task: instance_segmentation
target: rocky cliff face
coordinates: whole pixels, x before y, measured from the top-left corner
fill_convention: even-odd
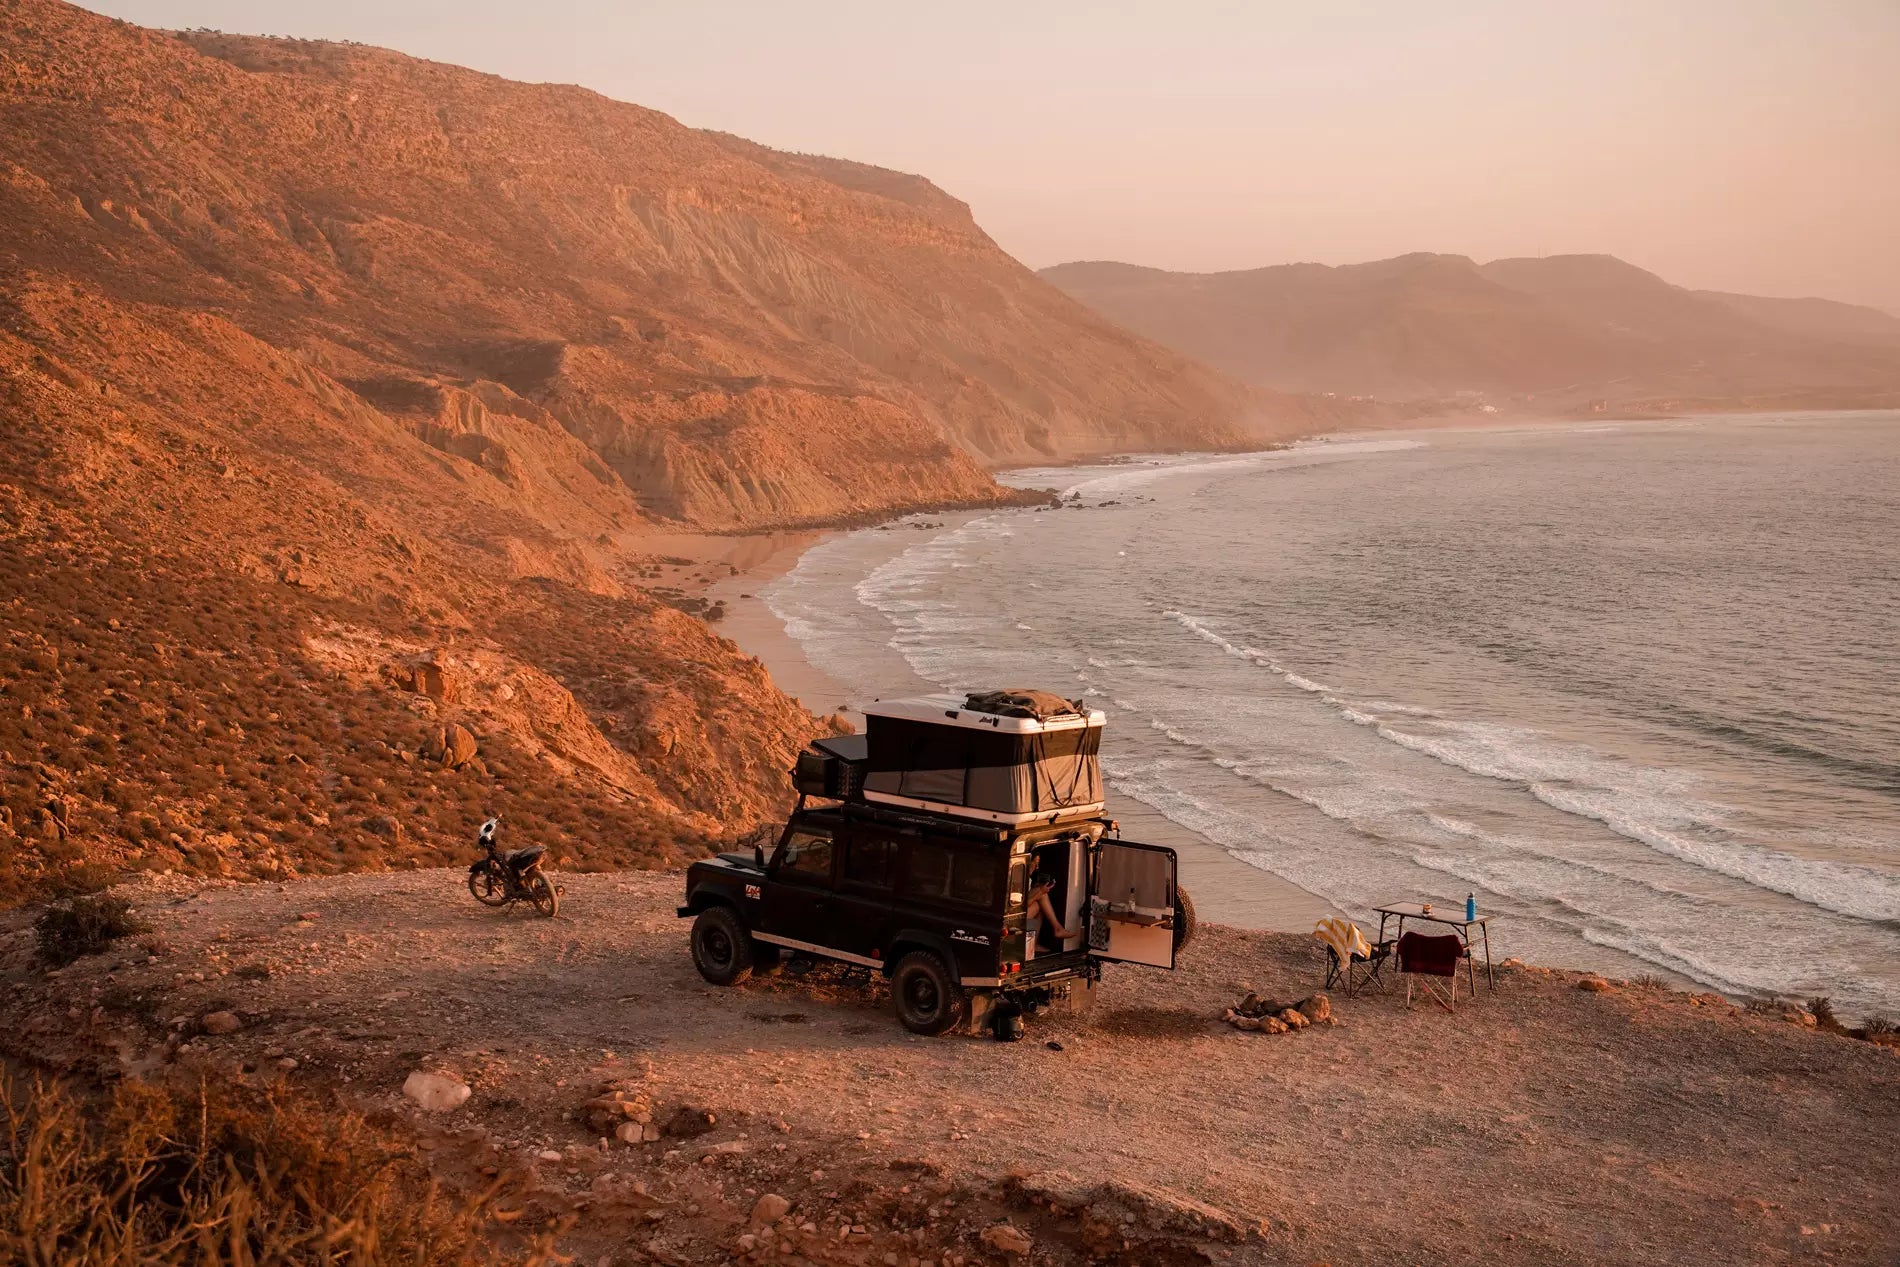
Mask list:
[[[1744,403],[1748,400],[1873,402],[1900,389],[1900,321],[1872,310],[1818,300],[1780,300],[1689,291],[1609,256],[1570,256],[1477,263],[1462,256],[1417,254],[1345,267],[1299,264],[1216,274],[1182,274],[1113,263],[1071,263],[1044,270],[1043,276],[1104,314],[1245,381],[1282,390],[1367,394],[1391,400],[1439,399],[1472,392],[1529,410],[1569,409],[1587,401]]]
[[[821,726],[775,689],[761,666],[701,623],[638,590],[612,550],[550,533],[535,516],[554,513],[602,526],[640,514],[626,489],[571,489],[548,475],[579,442],[560,430],[514,433],[471,393],[415,402],[417,426],[368,406],[356,392],[218,317],[115,301],[68,283],[24,282],[0,299],[0,713],[0,900],[87,885],[127,865],[245,876],[439,863],[465,856],[474,824],[499,811],[514,843],[548,842],[565,868],[674,861],[784,809],[791,754]],[[510,437],[507,469],[483,465],[497,427]]]

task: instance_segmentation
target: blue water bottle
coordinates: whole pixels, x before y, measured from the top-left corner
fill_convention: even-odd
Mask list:
[[[1475,893],[1468,893],[1467,900],[1465,906],[1465,918],[1468,922],[1476,919]]]

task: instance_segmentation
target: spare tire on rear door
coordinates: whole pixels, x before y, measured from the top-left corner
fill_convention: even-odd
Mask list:
[[[934,1036],[948,1032],[963,1022],[968,1012],[968,998],[939,954],[926,950],[917,950],[903,956],[897,963],[891,977],[891,988],[896,1016],[906,1028],[921,1035]]]
[[[1173,949],[1177,955],[1191,942],[1197,930],[1198,922],[1194,905],[1186,889],[1177,884],[1175,890],[1175,914],[1173,930]]]

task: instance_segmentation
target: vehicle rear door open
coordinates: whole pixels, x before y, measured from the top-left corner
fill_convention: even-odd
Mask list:
[[[1100,842],[1090,889],[1088,941],[1089,953],[1098,959],[1174,968],[1175,893],[1178,862],[1173,849],[1112,839]]]

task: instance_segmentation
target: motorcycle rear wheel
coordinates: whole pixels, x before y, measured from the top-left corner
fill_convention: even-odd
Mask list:
[[[558,912],[558,896],[555,886],[547,876],[538,872],[527,881],[528,895],[538,913],[552,919]]]
[[[487,906],[498,907],[505,906],[510,900],[505,879],[493,866],[469,872],[467,883],[470,891],[477,901]]]

